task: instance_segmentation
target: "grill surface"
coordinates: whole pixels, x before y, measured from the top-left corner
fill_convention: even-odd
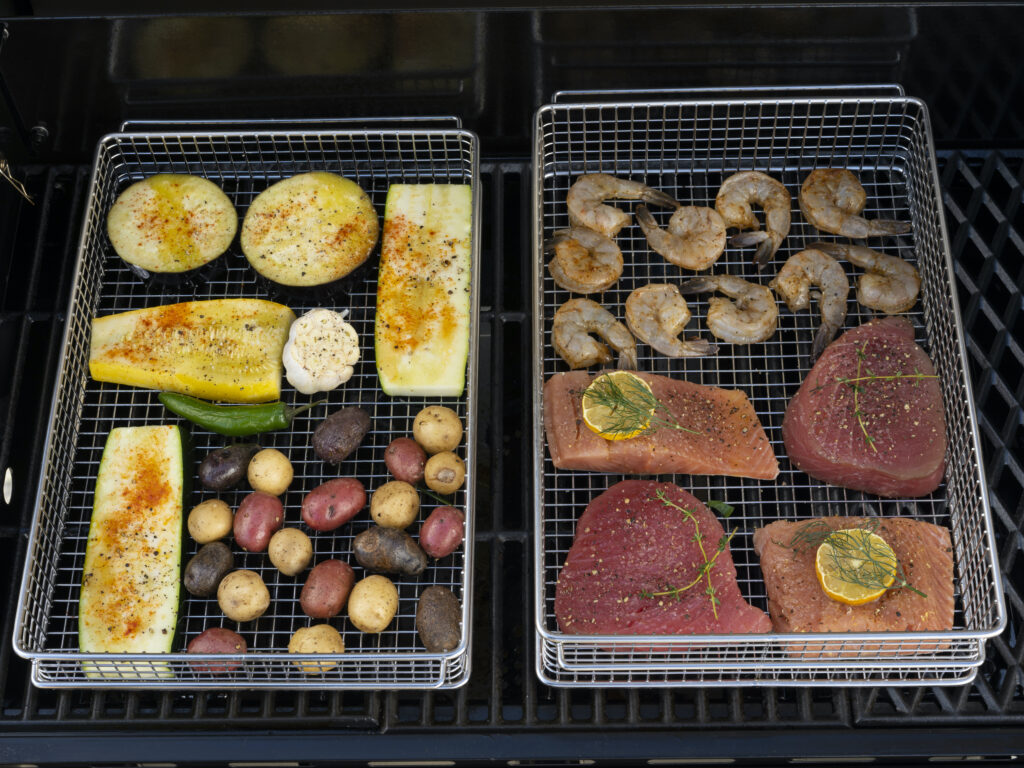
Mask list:
[[[1024,423],[1022,269],[1024,250],[1024,153],[1020,152],[939,153],[939,169],[976,401],[1000,566],[1004,574],[1009,628],[986,645],[986,659],[972,685],[954,688],[791,689],[563,690],[543,686],[535,678],[531,628],[529,530],[529,375],[522,351],[530,339],[529,288],[529,166],[520,160],[483,163],[482,272],[473,671],[468,685],[453,692],[220,692],[172,693],[39,690],[29,684],[29,664],[11,653],[15,597],[41,457],[48,395],[53,385],[75,244],[84,206],[88,168],[58,167],[21,171],[38,204],[29,207],[5,186],[0,187],[0,255],[0,276],[0,354],[8,363],[0,375],[0,465],[13,467],[14,495],[0,518],[0,561],[5,580],[0,653],[0,761],[95,765],[122,759],[210,765],[239,759],[309,761],[538,759],[541,764],[568,764],[584,757],[600,762],[634,763],[639,752],[652,759],[734,757],[760,763],[768,756],[794,753],[841,757],[882,754],[881,763],[906,763],[906,756],[953,755],[1011,756],[1024,744],[1024,593],[1024,545],[1019,532],[1024,521]]]

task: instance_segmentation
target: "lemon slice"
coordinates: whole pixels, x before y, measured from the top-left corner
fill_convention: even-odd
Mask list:
[[[628,371],[614,371],[597,376],[586,389],[582,396],[583,419],[588,428],[607,440],[622,440],[634,437],[646,431],[656,408],[657,402],[649,385],[643,379]]]
[[[815,567],[818,579],[824,591],[831,599],[850,605],[860,605],[879,599],[894,582],[898,567],[898,561],[892,548],[880,536],[863,529],[840,529],[829,535],[816,551]]]

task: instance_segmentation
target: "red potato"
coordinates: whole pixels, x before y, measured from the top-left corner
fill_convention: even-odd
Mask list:
[[[424,522],[419,533],[419,543],[421,548],[431,557],[439,559],[445,557],[455,551],[463,541],[465,530],[465,516],[459,509],[449,506],[442,506],[434,509]]]
[[[245,640],[238,634],[228,629],[220,627],[211,627],[195,637],[188,644],[186,653],[195,654],[243,654],[247,652],[247,645]],[[233,671],[240,666],[240,661],[228,660],[221,664],[217,664],[209,662],[190,662],[190,666],[197,672],[220,673]]]
[[[326,560],[316,565],[311,571],[300,593],[300,606],[305,614],[316,619],[327,619],[339,614],[346,602],[355,581],[354,569],[345,562],[338,560]]]
[[[304,499],[301,506],[301,515],[304,522],[311,528],[318,531],[328,531],[336,529],[353,518],[366,505],[366,495],[364,485],[356,478],[338,478],[326,482],[309,492]]]
[[[415,440],[407,437],[400,437],[393,440],[385,450],[384,457],[387,468],[396,479],[415,485],[423,480],[425,467],[427,459],[426,452]]]
[[[235,513],[233,524],[234,537],[239,546],[250,552],[265,552],[269,542],[274,533],[282,527],[284,518],[283,505],[279,498],[256,490],[245,497]]]

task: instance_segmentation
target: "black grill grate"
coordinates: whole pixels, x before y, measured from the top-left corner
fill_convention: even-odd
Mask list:
[[[41,691],[30,686],[27,664],[11,652],[11,632],[24,551],[88,175],[80,166],[20,170],[38,203],[30,207],[4,185],[0,192],[0,467],[12,467],[15,481],[12,505],[0,504],[0,573],[3,579],[0,663],[0,760],[38,758],[37,735],[122,738],[120,744],[154,760],[153,740],[173,734],[180,754],[165,757],[183,764],[190,748],[184,734],[271,732],[316,754],[319,738],[340,732],[383,735],[370,742],[378,758],[423,759],[425,738],[438,739],[430,754],[549,757],[571,749],[596,761],[616,759],[615,742],[632,745],[632,754],[665,757],[668,744],[709,754],[699,739],[708,734],[742,732],[745,739],[719,739],[716,754],[764,755],[757,735],[781,727],[834,735],[828,740],[801,741],[791,729],[785,749],[795,754],[857,748],[871,754],[885,734],[909,733],[905,754],[930,754],[939,748],[914,729],[965,729],[962,737],[949,736],[965,754],[999,754],[1001,741],[976,744],[978,730],[1011,726],[1010,735],[1024,731],[1024,537],[1024,414],[1024,298],[1024,152],[941,153],[939,164],[981,431],[1009,620],[1007,632],[987,645],[987,658],[975,683],[963,688],[888,689],[558,690],[541,685],[534,674],[530,547],[530,443],[529,307],[530,168],[521,160],[482,163],[483,202],[479,446],[473,668],[469,684],[459,690],[435,693],[313,692],[156,693],[140,692]],[[89,760],[82,747],[48,738],[53,761]],[[236,753],[271,760],[263,741],[243,736],[233,742]],[[351,749],[332,752],[335,761],[356,760],[364,749],[357,740]],[[869,728],[875,739],[856,739],[860,727]]]

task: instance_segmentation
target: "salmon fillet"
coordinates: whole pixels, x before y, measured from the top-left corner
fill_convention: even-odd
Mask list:
[[[727,543],[714,557],[725,532],[715,515],[691,494],[672,484],[628,479],[616,484],[592,500],[577,523],[576,536],[557,581],[554,610],[561,631],[571,634],[613,634],[617,635],[763,633],[771,631],[771,622],[763,611],[748,604],[739,591],[736,569]],[[713,559],[708,575],[718,603],[713,606],[700,568]],[[653,595],[692,584],[690,588],[671,595]]]
[[[723,475],[768,480],[775,479],[779,472],[778,462],[762,426],[746,394],[741,391],[700,385],[659,375],[640,373],[636,374],[650,385],[653,393],[681,425],[697,434],[665,426],[627,440],[609,441],[596,434],[582,420],[582,393],[596,375],[585,370],[553,374],[544,384],[544,420],[550,454],[555,468],[627,474],[662,474]]]
[[[954,616],[953,561],[949,529],[944,527],[907,518],[827,517],[798,521],[776,521],[754,532],[754,549],[759,558],[766,586],[769,612],[775,631],[782,633],[814,632],[943,631],[952,629]],[[818,520],[832,529],[853,528],[868,522],[879,522],[875,532],[892,547],[910,585],[927,596],[923,597],[906,588],[888,590],[878,600],[858,606],[846,605],[827,596],[818,582],[815,566],[816,545],[790,546],[801,527]]]

